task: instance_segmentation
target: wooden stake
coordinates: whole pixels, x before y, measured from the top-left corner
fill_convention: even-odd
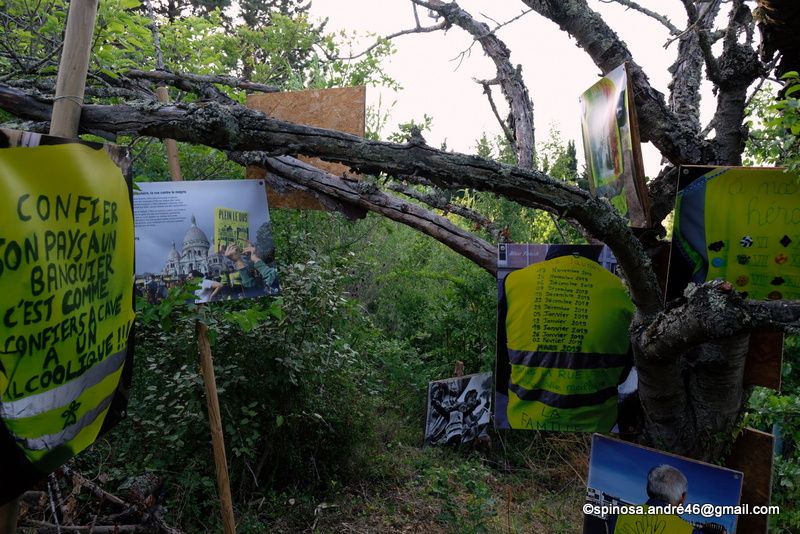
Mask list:
[[[98,0],[71,0],[69,9],[62,54],[59,67],[50,130],[51,135],[68,138],[77,137],[78,127],[82,108],[94,26],[97,12]]]
[[[223,528],[225,534],[235,534],[235,524],[224,440],[218,399],[213,361],[208,335],[208,327],[198,320],[196,327],[202,374],[205,387],[215,464],[218,489],[221,503]]]
[[[178,153],[178,149],[177,142],[173,139],[164,139],[164,143],[166,147],[169,168],[172,181],[181,181],[182,179]],[[169,96],[167,86],[159,86],[156,90],[156,94],[160,103],[169,103]]]
[[[9,502],[4,505],[0,506],[0,534],[14,534],[16,531],[16,524],[19,507],[19,497]]]
[[[196,324],[197,339],[200,356],[201,372],[204,383],[205,389],[215,465],[218,490],[220,500],[223,528],[224,534],[235,534],[235,523],[223,431],[212,354],[208,334],[208,326],[198,320]],[[174,139],[164,139],[167,149],[170,172],[172,181],[182,181],[177,144]],[[167,87],[161,86],[155,91],[160,102],[169,102],[169,97]],[[163,68],[163,61],[160,57],[160,49],[157,29],[154,22],[153,32],[159,58],[158,60],[159,68]],[[148,1],[147,5],[150,16],[155,19]]]

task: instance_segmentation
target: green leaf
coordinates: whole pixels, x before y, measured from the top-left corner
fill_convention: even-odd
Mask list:
[[[796,84],[787,88],[785,92],[785,96],[789,97],[788,96],[796,92],[800,91],[800,84]]]

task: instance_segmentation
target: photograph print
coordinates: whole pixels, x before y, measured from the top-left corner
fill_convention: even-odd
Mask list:
[[[587,169],[590,177],[590,187],[596,195],[607,198],[630,223],[634,227],[648,227],[649,200],[645,192],[644,173],[636,121],[636,115],[630,92],[627,65],[623,64],[608,73],[580,96],[582,132]]]
[[[134,207],[136,238],[136,293],[153,304],[168,296],[170,289],[185,286],[195,294],[194,302],[199,303],[274,295],[280,292],[273,240],[264,180],[213,180],[190,182],[142,182],[134,193]]]
[[[492,377],[491,373],[482,373],[430,382],[428,390],[428,404],[425,437],[425,445],[438,445],[468,443],[488,437],[487,430],[490,423],[491,414],[490,405],[491,399]]]
[[[733,534],[736,530],[737,516],[732,514],[705,517],[701,514],[684,513],[680,515],[655,513],[665,509],[656,510],[651,507],[670,505],[692,508],[692,505],[737,506],[740,500],[743,476],[741,472],[697,461],[595,434],[592,439],[587,494],[585,504],[594,506],[592,513],[584,514],[584,534]],[[643,513],[626,515],[595,513],[602,506],[641,506]]]

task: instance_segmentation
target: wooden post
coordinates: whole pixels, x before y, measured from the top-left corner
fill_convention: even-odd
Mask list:
[[[0,534],[14,534],[16,530],[16,524],[19,505],[19,497],[9,502],[4,505],[0,506]]]
[[[198,320],[196,327],[202,374],[205,387],[215,464],[218,489],[221,503],[224,534],[235,534],[235,526],[230,485],[220,411],[218,399],[213,361],[208,335],[208,327]]]
[[[76,138],[83,100],[94,26],[97,12],[98,0],[71,0],[69,9],[62,54],[59,67],[50,130],[51,135],[68,138]]]
[[[165,146],[166,146],[168,163],[172,181],[181,181],[182,179],[178,153],[177,142],[173,139],[164,139]],[[169,96],[167,86],[159,86],[156,90],[156,94],[159,102],[165,103],[169,103]]]
[[[223,431],[212,354],[208,334],[208,326],[198,320],[196,326],[197,340],[200,357],[201,371],[205,389],[215,465],[218,490],[220,500],[223,529],[224,534],[235,534],[235,523]],[[178,157],[177,144],[174,140],[168,139],[164,141],[167,147],[172,181],[181,181],[182,179]],[[158,87],[157,92],[159,100],[163,102],[168,101],[168,95],[166,87]],[[170,153],[170,141],[174,152]]]

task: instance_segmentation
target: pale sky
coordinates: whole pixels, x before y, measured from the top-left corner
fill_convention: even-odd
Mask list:
[[[391,102],[397,101],[383,136],[395,130],[397,124],[411,119],[420,120],[426,113],[434,118],[432,130],[424,135],[429,145],[437,147],[446,140],[449,149],[474,154],[476,141],[484,131],[494,136],[501,133],[480,86],[471,80],[495,78],[495,68],[477,42],[459,65],[457,57],[471,45],[472,37],[460,28],[454,27],[447,32],[405,35],[393,40],[398,52],[386,63],[386,71],[404,87],[398,92],[371,87],[367,89],[367,106],[377,106],[380,99],[385,110]],[[532,12],[496,32],[510,49],[512,64],[522,64],[523,75],[533,100],[537,142],[546,140],[551,124],[556,125],[565,140],[575,139],[581,169],[583,164],[578,95],[597,81],[600,71],[568,35],[551,22]],[[666,28],[652,19],[619,5],[590,0],[592,7],[606,15],[606,20],[628,45],[638,63],[644,67],[654,87],[666,95],[669,76],[667,69],[677,55],[677,42],[664,49],[669,36]],[[410,0],[312,0],[311,17],[329,18],[328,31],[356,30],[365,45],[352,51],[359,52],[374,41],[367,33],[386,35],[415,26]],[[502,24],[528,8],[519,0],[462,0],[458,3],[476,18],[492,27],[496,26],[481,13]],[[665,13],[675,25],[681,28],[685,26],[685,14],[680,2],[640,0],[640,5]],[[660,155],[647,143],[643,148],[646,174],[653,177],[659,171]],[[701,109],[703,125],[713,116],[713,100],[707,87],[708,101]],[[499,87],[494,87],[494,96],[503,116],[508,114]],[[427,10],[419,8],[420,18],[424,26],[436,23],[427,16]]]

